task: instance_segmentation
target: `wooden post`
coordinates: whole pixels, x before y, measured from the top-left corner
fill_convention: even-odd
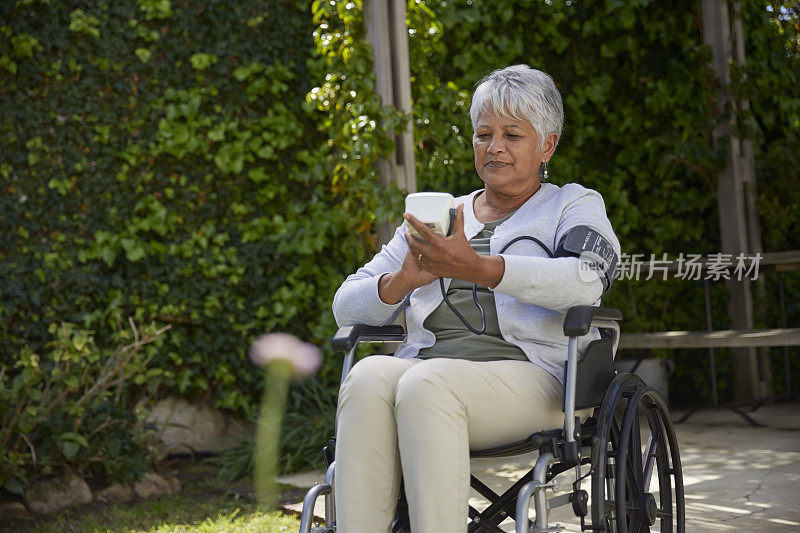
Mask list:
[[[718,176],[718,204],[722,252],[732,254],[734,258],[741,253],[753,253],[760,250],[761,246],[754,196],[755,186],[755,176],[751,142],[734,136],[731,119],[723,119],[713,133],[715,144],[729,153],[725,168]],[[703,41],[713,49],[713,67],[723,87],[717,98],[717,113],[721,114],[728,110],[733,114],[739,105],[749,106],[749,102],[737,102],[729,91],[730,75],[729,65],[734,58],[744,64],[744,50],[743,33],[738,15],[738,2],[734,2],[734,13],[739,24],[734,23],[734,36],[731,35],[731,22],[727,0],[702,0]],[[754,348],[735,348],[735,395],[737,400],[753,399],[766,393],[764,384],[766,376],[761,376],[757,352]],[[730,296],[729,311],[733,329],[751,329],[754,322],[753,318],[751,284],[748,280],[731,279],[725,283]],[[732,37],[736,37],[737,50],[735,56]]]
[[[376,78],[376,90],[380,96],[384,105],[391,105],[407,115],[412,111],[411,102],[410,71],[405,4],[403,0],[364,0],[364,18],[367,38],[372,46],[374,55],[374,67]],[[416,192],[416,182],[413,137],[413,123],[409,120],[407,127],[401,134],[395,137],[396,149],[390,158],[381,158],[377,165],[382,187],[386,187],[394,183],[402,190],[409,192]],[[379,243],[384,244],[392,237],[393,223],[384,223],[379,226]]]
[[[753,143],[750,138],[739,139],[741,150],[741,157],[739,161],[741,169],[745,208],[745,214],[747,226],[748,250],[752,254],[763,252],[760,228],[760,224],[756,201],[757,197],[757,182],[755,170]],[[746,58],[740,1],[734,0],[732,24],[734,49],[734,60],[738,65],[745,66]],[[773,393],[771,384],[772,376],[769,357],[770,351],[769,347],[760,347],[758,351],[759,383],[758,397],[770,397]],[[757,313],[762,319],[766,316],[766,291],[763,277],[759,277],[755,282],[754,290],[755,294]],[[749,99],[744,98],[737,100],[739,110],[746,113],[750,108]]]

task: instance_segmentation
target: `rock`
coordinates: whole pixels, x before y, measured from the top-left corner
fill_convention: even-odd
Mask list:
[[[28,510],[22,502],[8,502],[0,504],[0,519],[18,519],[28,517]]]
[[[75,476],[42,479],[35,481],[23,490],[23,496],[25,503],[30,510],[38,514],[47,514],[70,506],[90,503],[93,499],[91,491],[84,480]]]
[[[151,472],[146,474],[138,481],[133,484],[133,490],[138,497],[145,498],[166,494],[173,494],[175,492],[175,483],[165,480],[163,477]]]
[[[181,488],[181,484],[179,479],[177,477],[173,476],[168,479],[167,480],[174,494],[175,493],[180,492]]]
[[[129,502],[135,500],[137,497],[142,498],[166,494],[173,494],[179,492],[181,488],[181,484],[177,477],[171,477],[166,479],[152,472],[144,475],[138,482],[126,484],[115,484],[104,488],[95,493],[95,500],[102,502]]]
[[[160,439],[165,445],[168,452],[179,453],[207,452],[237,447],[249,435],[253,435],[253,426],[233,420],[221,412],[206,405],[191,403],[183,399],[167,398],[156,403],[146,421],[152,423],[158,428]]]
[[[111,502],[129,502],[134,500],[136,496],[132,484],[113,484],[95,493],[95,500],[106,503]]]

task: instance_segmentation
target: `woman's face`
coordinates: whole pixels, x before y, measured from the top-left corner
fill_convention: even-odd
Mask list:
[[[554,150],[557,138],[557,134],[552,134],[546,138],[543,148],[539,148],[539,135],[528,121],[504,117],[487,112],[479,114],[473,138],[473,144],[476,170],[488,189],[505,196],[529,195],[540,187],[539,168],[541,163],[549,160]]]

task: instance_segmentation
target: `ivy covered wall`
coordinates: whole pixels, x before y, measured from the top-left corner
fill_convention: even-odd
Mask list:
[[[256,333],[284,329],[323,344],[333,324],[325,310],[343,273],[364,256],[364,249],[324,167],[326,145],[319,118],[304,105],[313,84],[307,63],[314,51],[312,22],[305,3],[141,0],[137,2],[5,2],[2,92],[3,193],[1,201],[4,269],[0,326],[5,358],[25,343],[38,350],[48,338],[47,325],[55,321],[75,322],[101,331],[118,315],[173,325],[164,349],[154,364],[165,371],[159,378],[165,387],[190,396],[209,393],[219,407],[249,413],[258,383],[243,350]]]

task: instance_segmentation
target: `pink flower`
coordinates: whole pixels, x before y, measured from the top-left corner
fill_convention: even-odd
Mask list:
[[[316,372],[321,364],[322,359],[320,351],[316,346],[302,341],[293,335],[285,333],[261,334],[252,344],[249,351],[249,355],[252,361],[258,365],[265,366],[275,360],[284,360],[290,362],[296,374],[301,377],[308,376]]]

